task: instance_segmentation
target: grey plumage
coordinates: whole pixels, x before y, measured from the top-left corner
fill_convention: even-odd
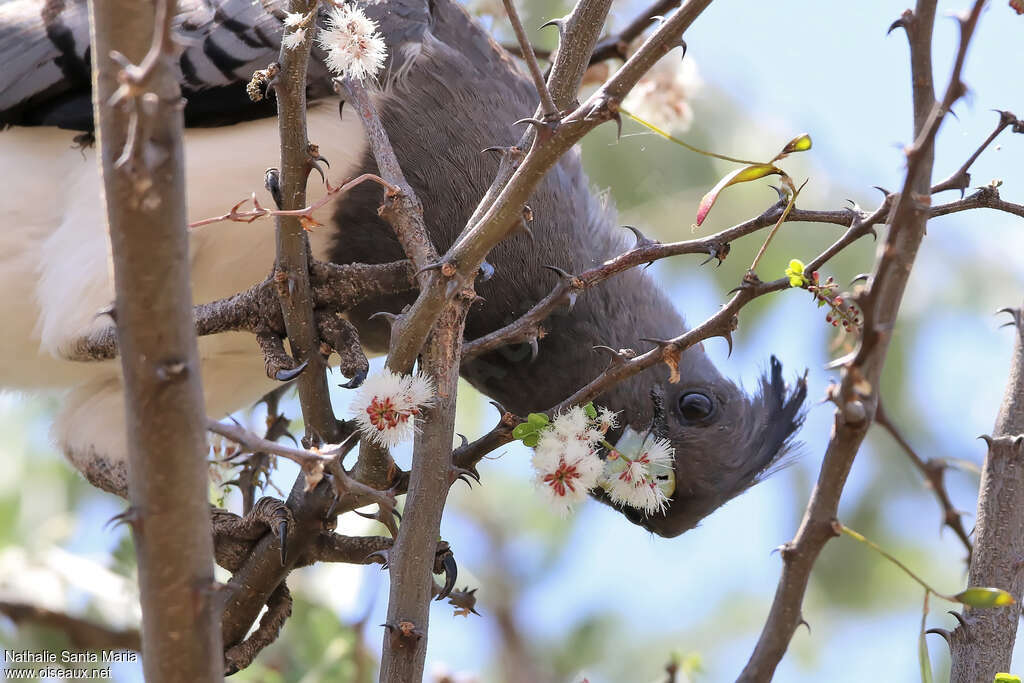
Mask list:
[[[438,250],[443,252],[456,238],[496,172],[498,159],[480,151],[489,146],[514,144],[518,135],[511,123],[533,113],[537,96],[508,55],[454,2],[404,0],[367,6],[367,13],[379,21],[391,54],[376,103],[407,178],[424,203],[426,222]],[[778,362],[774,360],[758,395],[750,400],[719,373],[699,346],[686,350],[680,363],[681,382],[670,385],[665,366],[655,367],[614,388],[597,402],[623,412],[628,425],[644,430],[652,419],[651,387],[664,387],[667,433],[676,449],[676,493],[665,516],[646,517],[626,510],[629,519],[661,535],[674,536],[694,526],[707,514],[760,479],[782,455],[802,419],[801,407],[807,389],[801,380],[792,391],[786,389]],[[548,319],[535,361],[528,346],[510,347],[473,360],[463,367],[463,377],[518,414],[554,406],[603,370],[608,360],[592,346],[637,347],[641,338],[671,338],[684,329],[684,323],[668,298],[646,274],[634,269],[582,294],[573,309]],[[627,249],[626,232],[617,227],[612,206],[591,190],[576,151],[560,160],[531,198],[534,241],[521,234],[502,241],[488,257],[496,275],[476,288],[486,303],[473,307],[467,323],[467,338],[479,337],[515,319],[551,290],[557,276],[542,267],[548,263],[574,273],[594,266]],[[190,125],[217,125],[268,115],[270,109],[244,100],[244,84],[253,71],[276,59],[281,16],[244,0],[198,2],[184,1],[177,31],[182,36],[181,81],[189,103],[185,114]],[[73,53],[86,64],[88,46],[81,42],[84,3],[43,4],[18,0],[0,7],[0,57],[11,67],[0,74],[0,122],[21,125],[58,125],[81,128],[91,126],[88,85],[67,69],[69,49],[52,40],[55,26],[74,37]],[[389,227],[376,216],[380,190],[363,184],[337,203],[331,258],[338,262],[382,263],[404,257]],[[387,325],[367,318],[374,311],[399,311],[408,297],[371,302],[353,316],[366,347],[386,349]],[[679,401],[693,392],[706,396],[711,412],[694,420],[685,416]],[[312,99],[332,91],[323,67],[311,68],[309,91]],[[371,156],[362,161],[363,171],[376,170]]]

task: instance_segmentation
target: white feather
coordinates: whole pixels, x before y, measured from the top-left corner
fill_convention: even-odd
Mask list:
[[[82,459],[101,457],[115,462],[124,458],[124,411],[119,362],[69,362],[62,354],[83,334],[110,321],[95,314],[113,301],[108,239],[103,219],[101,189],[94,149],[73,149],[71,132],[50,128],[13,128],[0,133],[0,177],[6,178],[0,208],[5,224],[0,233],[0,286],[6,307],[0,349],[0,386],[24,390],[59,390],[66,393],[54,432],[59,446],[83,470]],[[276,120],[268,119],[219,128],[189,129],[186,134],[186,179],[190,222],[226,213],[231,206],[256,191],[263,206],[274,206],[263,186],[264,169],[279,164]],[[273,264],[275,248],[273,220],[265,218],[250,224],[221,222],[191,231],[190,247],[194,303],[203,303],[234,294],[267,277]],[[207,414],[218,417],[250,404],[274,385],[265,375],[262,357],[251,334],[229,333],[199,340]],[[339,120],[337,100],[326,100],[308,111],[309,137],[331,163],[331,177],[336,184],[358,171],[367,143],[357,116]],[[329,227],[310,233],[314,255],[324,259],[329,243]],[[310,203],[323,196],[325,189],[315,174],[309,184]],[[318,221],[328,226],[334,206],[331,202],[315,215]]]

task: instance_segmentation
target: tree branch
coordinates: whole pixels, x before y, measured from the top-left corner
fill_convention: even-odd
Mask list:
[[[950,637],[952,661],[950,681],[961,683],[993,679],[996,673],[1011,670],[1011,662],[1024,592],[1024,574],[1021,570],[1021,562],[1024,557],[1024,311],[1019,309],[1004,309],[1014,317],[1012,325],[1016,334],[1007,385],[992,436],[984,436],[988,449],[981,477],[975,529],[975,552],[970,565],[968,585],[997,587],[1010,591],[1017,603],[998,609],[979,609],[965,607],[962,620]]]
[[[18,625],[27,624],[36,625],[57,630],[64,634],[74,647],[92,650],[131,650],[141,653],[141,641],[139,631],[134,629],[118,630],[101,625],[91,621],[41,607],[23,603],[0,601],[0,613]]]
[[[744,682],[770,680],[796,628],[802,622],[801,605],[811,571],[822,548],[835,533],[834,522],[841,493],[855,456],[874,417],[878,399],[877,388],[901,301],[929,216],[925,199],[929,197],[935,134],[951,104],[965,91],[960,74],[969,43],[985,0],[977,0],[969,17],[962,24],[961,39],[950,82],[942,102],[936,105],[932,81],[931,42],[936,0],[918,0],[915,12],[905,12],[901,21],[910,41],[915,143],[907,150],[908,164],[903,188],[890,213],[890,230],[876,260],[875,270],[858,302],[864,314],[864,330],[859,348],[838,363],[843,369],[841,382],[833,396],[836,406],[833,432],[815,486],[795,538],[782,548],[783,569],[773,604],[754,651],[738,680]]]
[[[143,4],[121,0],[95,0],[90,4],[95,82],[93,101],[114,270],[115,300],[127,412],[130,511],[126,516],[132,527],[138,561],[145,677],[150,681],[221,681],[223,662],[214,591],[213,556],[207,489],[203,403],[196,336],[192,325],[183,154],[183,108],[171,40],[174,13],[172,0]]]

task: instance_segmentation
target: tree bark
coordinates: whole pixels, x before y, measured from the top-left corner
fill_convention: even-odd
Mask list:
[[[174,2],[140,3],[129,0],[94,0],[90,2],[95,115],[113,261],[116,317],[125,391],[131,508],[125,517],[134,531],[141,598],[144,673],[147,681],[220,681],[223,668],[221,640],[214,598],[213,555],[207,487],[205,421],[197,345],[191,307],[182,138],[184,121],[169,39]],[[110,57],[115,49],[139,67],[121,66]]]
[[[1021,570],[1021,562],[1024,557],[1024,431],[1024,320],[1021,309],[1012,310],[1016,337],[1007,386],[992,436],[983,437],[989,446],[982,472],[975,527],[976,541],[969,572],[969,585],[1000,588],[1009,591],[1017,601],[1015,605],[986,609],[965,607],[961,624],[954,630],[950,638],[952,660],[951,682],[992,681],[997,672],[1009,672],[1024,590],[1024,574]]]

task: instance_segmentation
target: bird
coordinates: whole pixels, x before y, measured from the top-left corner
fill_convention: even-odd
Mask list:
[[[54,443],[92,484],[125,497],[127,476],[123,390],[117,361],[77,361],[75,341],[110,324],[99,312],[112,303],[113,293],[95,150],[90,144],[93,125],[88,14],[85,0],[11,0],[0,7],[0,176],[5,179],[0,205],[7,226],[0,234],[0,286],[6,298],[0,385],[10,391],[59,393],[60,405],[53,428]],[[513,122],[533,115],[539,96],[514,59],[454,0],[395,0],[364,7],[385,40],[389,56],[371,94],[406,178],[423,203],[425,227],[440,254],[454,242],[497,172],[499,159],[481,149],[513,146],[520,135]],[[802,378],[788,385],[774,356],[751,396],[721,374],[700,344],[682,351],[676,382],[663,363],[611,388],[595,401],[620,414],[622,426],[667,437],[674,449],[675,486],[663,511],[651,514],[620,507],[627,519],[658,536],[676,537],[769,474],[789,453],[802,420],[806,386]],[[277,59],[286,12],[280,3],[243,0],[179,0],[174,28],[186,126],[184,141],[189,221],[218,215],[262,185],[265,170],[279,159],[273,93],[254,103],[245,92],[251,76]],[[552,408],[607,368],[608,357],[593,348],[630,349],[646,339],[671,339],[687,328],[671,297],[646,273],[634,268],[591,288],[543,323],[544,334],[532,343],[509,346],[465,361],[460,375],[518,416]],[[530,198],[531,234],[515,233],[498,244],[487,257],[494,276],[476,283],[482,303],[472,307],[466,322],[466,339],[476,339],[513,321],[551,291],[559,276],[545,266],[577,274],[630,248],[608,195],[593,189],[576,148],[554,166]],[[274,228],[268,222],[211,224],[189,232],[194,304],[230,296],[264,279],[274,262]],[[313,217],[324,226],[309,233],[313,257],[336,263],[387,263],[406,258],[390,227],[377,214],[382,191],[364,183],[324,206]],[[200,338],[201,369],[207,413],[221,416],[246,407],[275,386],[250,335],[234,332]],[[359,118],[346,112],[315,50],[307,83],[309,136],[339,179],[377,170]],[[414,298],[412,293],[367,301],[347,313],[368,352],[385,353],[390,328],[372,312],[398,312]],[[313,175],[308,187],[310,203],[323,196],[326,188]],[[601,489],[592,496],[617,508]]]

